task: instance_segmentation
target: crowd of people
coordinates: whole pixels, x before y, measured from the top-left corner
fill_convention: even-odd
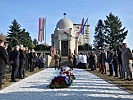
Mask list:
[[[30,50],[26,47],[25,47],[22,45],[17,45],[10,50],[8,50],[8,46],[6,42],[6,37],[1,34],[0,35],[0,88],[2,87],[3,81],[5,75],[5,71],[6,67],[9,67],[11,74],[11,82],[15,82],[18,80],[16,80],[17,78],[21,79],[25,78],[25,72],[26,70],[32,72],[33,72],[35,67],[44,68],[44,66],[45,60],[44,55],[41,54],[37,55],[33,49],[31,50]]]
[[[122,78],[120,79],[128,80],[128,81],[132,80],[132,68],[133,62],[132,64],[133,57],[133,53],[128,47],[126,43],[122,43],[124,44],[121,44],[117,50],[113,48],[99,50],[93,51],[91,51],[87,54],[81,53],[77,54],[79,55],[70,53],[68,55],[68,65],[72,70],[74,66],[76,68],[81,68],[83,69],[90,68],[92,72],[93,71],[97,69],[99,69],[99,72],[102,74],[107,74],[108,69],[109,71],[109,72],[108,76],[112,76]],[[59,62],[59,56],[60,55],[54,59],[58,58],[58,61],[56,62]],[[59,66],[59,63],[54,64],[57,66]]]
[[[88,54],[85,54],[81,53],[77,55],[78,54],[73,54],[70,52],[69,51],[68,58],[68,65],[73,71],[73,68],[85,68],[83,69],[90,68],[92,72],[93,71],[97,69],[99,69],[99,71],[101,74],[105,74],[107,73],[107,69],[109,69],[109,75],[107,76],[112,76],[122,78],[120,79],[128,80],[128,81],[132,80],[132,68],[133,62],[132,64],[133,57],[133,53],[128,47],[126,43],[124,43],[120,45],[118,50],[116,50],[112,48],[110,48],[107,50],[90,51]],[[22,79],[25,78],[25,70],[32,72],[33,72],[35,67],[44,68],[45,59],[44,55],[40,54],[38,56],[32,48],[32,50],[28,50],[28,48],[23,46],[24,45],[17,45],[11,50],[8,51],[8,46],[6,43],[6,37],[0,34],[0,89],[3,83],[3,79],[5,75],[5,69],[8,65],[11,70],[11,82],[15,82],[17,81],[16,78]],[[55,62],[55,69],[60,69],[61,55],[60,57],[58,50],[54,56]]]
[[[133,56],[132,52],[128,47],[126,43],[124,43],[120,45],[118,50],[112,49],[114,48],[110,48],[107,50],[101,50],[97,52],[91,52],[90,57],[89,55],[89,60],[88,60],[90,65],[88,66],[92,69],[90,70],[96,70],[96,68],[99,68],[99,72],[101,72],[101,74],[105,74],[107,73],[107,69],[109,69],[109,75],[107,76],[112,76],[122,78],[120,79],[128,80],[128,81],[132,80],[132,64]],[[91,64],[92,63],[94,64]]]

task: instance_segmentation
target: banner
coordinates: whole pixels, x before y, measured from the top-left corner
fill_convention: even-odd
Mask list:
[[[40,42],[44,41],[44,27],[46,20],[46,18],[39,18],[39,25],[38,38],[39,43]]]

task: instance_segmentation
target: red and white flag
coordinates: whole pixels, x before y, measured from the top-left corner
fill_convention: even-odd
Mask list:
[[[84,22],[84,18],[83,18],[79,29],[78,36],[78,42],[80,42],[80,37],[83,27],[82,29]]]
[[[79,32],[79,35],[82,31],[84,22],[84,18],[83,17],[81,24]]]
[[[38,38],[39,43],[40,42],[44,41],[44,26],[46,22],[46,18],[39,18],[39,25]]]

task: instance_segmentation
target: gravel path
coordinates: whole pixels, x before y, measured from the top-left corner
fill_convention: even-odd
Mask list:
[[[133,94],[130,94],[120,89],[114,85],[110,84],[107,82],[101,79],[100,79],[94,75],[93,75],[90,73],[81,69],[74,69],[73,72],[76,78],[73,82],[71,86],[69,88],[59,89],[50,89],[47,87],[51,81],[51,80],[54,76],[58,75],[59,71],[58,70],[54,70],[54,68],[49,68],[42,71],[24,79],[2,90],[0,90],[0,100],[133,100]]]

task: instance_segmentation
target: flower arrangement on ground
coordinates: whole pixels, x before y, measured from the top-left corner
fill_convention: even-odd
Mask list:
[[[49,88],[55,89],[53,88],[66,88],[70,86],[73,81],[74,78],[75,80],[75,78],[72,72],[71,68],[70,68],[67,66],[62,66],[61,69],[60,74],[54,77],[54,80],[53,78],[50,84],[49,83]]]

